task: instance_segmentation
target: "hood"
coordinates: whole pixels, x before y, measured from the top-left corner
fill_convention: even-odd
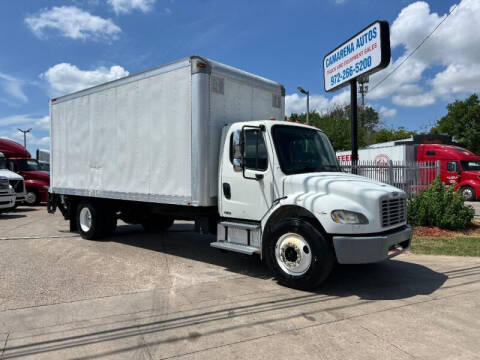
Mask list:
[[[480,176],[480,170],[466,170],[468,171],[463,171],[463,175],[466,176],[464,175],[475,177]]]
[[[361,176],[340,172],[325,172],[321,173],[298,174],[286,176],[284,180],[284,189],[285,203],[304,207],[317,217],[328,234],[350,234],[371,233],[390,230],[403,224],[405,222],[393,224],[389,226],[383,226],[382,221],[383,202],[406,198],[405,192],[395,187]],[[331,220],[331,214],[332,210],[346,210],[360,213],[367,217],[369,225],[358,225],[338,224]]]
[[[38,180],[46,182],[48,185],[50,181],[48,172],[38,170],[40,171],[24,171],[23,173],[26,179],[31,180]]]
[[[7,178],[10,180],[23,180],[23,177],[14,172],[11,171],[7,169],[0,169],[0,176],[2,176]]]
[[[360,200],[366,197],[370,198],[373,197],[391,196],[393,192],[397,194],[392,196],[405,196],[405,193],[401,190],[392,186],[361,176],[340,172],[330,173],[312,173],[287,176],[284,182],[285,195],[293,193],[313,193],[320,195],[335,194],[353,200]]]

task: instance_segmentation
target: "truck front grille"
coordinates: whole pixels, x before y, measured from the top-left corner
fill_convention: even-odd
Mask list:
[[[8,192],[9,186],[9,182],[7,178],[0,178],[0,192]]]
[[[399,198],[395,199],[386,199],[381,201],[381,212],[382,226],[385,227],[394,225],[402,223],[406,221],[406,214],[407,202],[406,198]]]
[[[10,180],[10,184],[14,189],[16,193],[22,193],[24,190],[24,184],[23,180]]]

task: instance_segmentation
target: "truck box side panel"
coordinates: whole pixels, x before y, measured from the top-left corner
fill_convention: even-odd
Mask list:
[[[191,77],[189,65],[170,71],[128,82],[115,86],[110,86],[56,103],[52,103],[52,190],[58,193],[177,204],[186,204],[191,198]]]

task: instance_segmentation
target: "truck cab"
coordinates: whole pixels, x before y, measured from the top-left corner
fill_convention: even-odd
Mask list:
[[[480,157],[467,149],[454,145],[433,144],[420,144],[417,150],[417,157],[418,161],[424,161],[429,162],[436,161],[440,161],[440,175],[441,179],[445,184],[452,185],[469,201],[477,200],[480,196]]]
[[[7,179],[11,188],[15,191],[15,202],[14,207],[18,206],[24,203],[26,195],[26,191],[23,177],[14,172],[8,170],[7,165],[7,160],[2,152],[0,152],[0,176]]]
[[[11,185],[9,183],[9,179],[3,176],[0,176],[0,213],[2,213],[6,211],[14,209],[16,197],[15,192]]]
[[[48,191],[50,182],[48,172],[42,170],[40,165],[37,160],[32,158],[29,152],[21,145],[13,141],[6,139],[0,139],[0,150],[4,155],[6,159],[7,167],[10,171],[20,175],[24,180],[25,191],[24,198],[25,203],[32,205],[36,205],[42,202],[48,202]]]
[[[218,209],[221,219],[217,228],[217,240],[211,246],[248,254],[257,253],[264,257],[272,270],[283,283],[295,287],[322,281],[328,274],[335,260],[344,264],[353,264],[377,262],[399,254],[409,247],[412,231],[406,224],[406,194],[397,188],[360,176],[341,172],[332,146],[326,134],[314,127],[281,121],[270,121],[266,120],[231,124],[224,128],[220,153],[218,196]]]

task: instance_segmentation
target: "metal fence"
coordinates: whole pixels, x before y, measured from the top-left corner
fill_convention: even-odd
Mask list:
[[[410,162],[390,161],[386,162],[364,161],[358,161],[356,166],[358,175],[364,176],[378,181],[392,185],[405,191],[409,196],[413,196],[421,190],[426,189],[440,173],[440,162]],[[341,169],[346,172],[352,172],[352,162],[340,162]]]

